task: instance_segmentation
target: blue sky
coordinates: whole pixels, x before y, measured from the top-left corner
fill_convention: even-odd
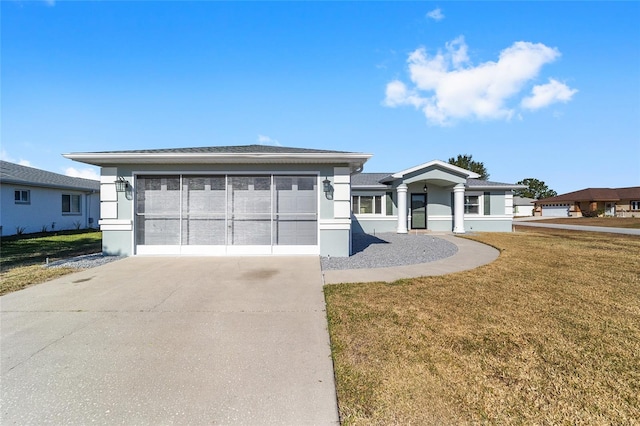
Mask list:
[[[98,169],[62,158],[61,153],[112,150],[251,144],[255,143],[373,153],[364,171],[393,172],[432,160],[469,154],[486,165],[493,181],[514,182],[530,177],[539,178],[560,193],[591,187],[640,186],[640,2],[241,2],[71,2],[59,1],[1,1],[1,158],[68,175],[94,176]]]

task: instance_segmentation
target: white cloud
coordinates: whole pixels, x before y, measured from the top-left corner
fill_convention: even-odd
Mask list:
[[[77,169],[72,167],[68,167],[65,171],[66,176],[82,178],[94,180],[100,180],[100,177],[96,171],[92,168]]]
[[[49,6],[54,6],[56,2],[56,0],[44,0],[45,3]]]
[[[262,135],[259,134],[257,140],[258,143],[262,145],[263,145],[283,146],[279,143],[279,141],[272,138],[268,136]]]
[[[471,63],[465,38],[461,36],[445,44],[445,49],[431,56],[424,47],[412,51],[407,59],[408,65],[409,77],[414,86],[410,87],[397,79],[387,84],[384,105],[391,107],[409,105],[422,110],[430,124],[449,125],[458,120],[465,119],[510,119],[516,112],[507,102],[517,96],[539,73],[543,65],[553,62],[561,55],[558,49],[549,47],[543,44],[518,41],[501,51],[497,61],[489,61],[475,65]],[[566,94],[562,94],[566,100],[570,99]]]
[[[565,103],[571,100],[574,94],[578,92],[578,90],[569,88],[568,86],[554,79],[549,78],[549,83],[541,85],[534,86],[531,91],[532,95],[523,99],[521,103],[522,107],[532,110],[542,108],[554,103],[561,102]]]
[[[21,158],[17,160],[8,154],[6,150],[2,149],[0,151],[0,158],[1,160],[29,167],[33,167],[30,161]]]
[[[445,18],[445,17],[440,8],[437,8],[431,11],[426,14],[427,17],[436,21],[440,21]]]

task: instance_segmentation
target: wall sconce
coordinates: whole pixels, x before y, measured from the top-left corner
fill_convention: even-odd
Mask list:
[[[332,193],[332,189],[330,180],[327,178],[324,179],[322,183],[323,183],[323,191],[328,199],[330,199],[330,194]]]
[[[129,182],[122,177],[118,177],[116,181],[114,182],[116,187],[116,192],[127,192],[127,191],[129,187]]]
[[[428,189],[427,184],[426,186],[426,182],[423,188],[423,192],[426,193],[427,193]]]

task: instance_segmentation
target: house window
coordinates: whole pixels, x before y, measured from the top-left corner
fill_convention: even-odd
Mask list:
[[[480,212],[479,208],[480,206],[480,196],[476,195],[466,195],[465,198],[464,213],[467,214],[479,214]]]
[[[71,214],[80,214],[81,210],[81,195],[76,195],[62,194],[62,213]]]
[[[30,204],[30,190],[15,190],[14,195],[15,204]]]
[[[382,214],[382,195],[377,195],[373,196],[352,196],[352,211],[356,214]]]
[[[640,201],[630,201],[631,210],[640,210]]]

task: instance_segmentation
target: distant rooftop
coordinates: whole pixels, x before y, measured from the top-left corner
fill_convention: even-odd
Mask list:
[[[14,184],[66,189],[89,190],[99,191],[100,187],[100,182],[96,180],[72,177],[35,168],[20,165],[4,161],[0,161],[0,182],[3,184]]]

